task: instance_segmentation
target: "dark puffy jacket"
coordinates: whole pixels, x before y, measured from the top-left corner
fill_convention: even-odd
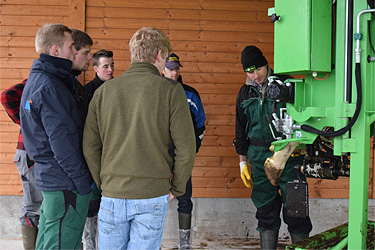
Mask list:
[[[91,186],[93,182],[91,175],[84,160],[82,150],[83,125],[77,107],[73,89],[74,83],[74,79],[70,72],[72,64],[70,60],[63,59],[43,54],[41,54],[39,59],[34,61],[31,70],[26,86],[23,91],[20,108],[21,128],[23,133],[25,146],[29,155],[35,162],[35,175],[37,187],[44,191],[77,190],[80,194],[84,194],[88,193],[92,190]]]

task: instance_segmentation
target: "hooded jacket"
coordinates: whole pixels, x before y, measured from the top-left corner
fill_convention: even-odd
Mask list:
[[[35,175],[37,188],[43,191],[77,190],[80,194],[84,194],[88,193],[92,190],[91,186],[93,181],[83,157],[82,148],[83,124],[76,103],[76,98],[74,89],[74,79],[71,73],[72,62],[69,60],[41,54],[39,59],[34,60],[27,82],[22,95],[20,109],[21,128],[23,133],[24,143],[30,158],[35,161]]]

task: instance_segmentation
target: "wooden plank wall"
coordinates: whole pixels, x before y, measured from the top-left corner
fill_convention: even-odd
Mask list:
[[[193,173],[193,196],[198,197],[248,197],[250,193],[243,185],[239,177],[238,158],[232,145],[234,130],[235,99],[239,89],[245,80],[245,76],[241,70],[240,55],[241,50],[249,43],[253,43],[263,48],[267,57],[272,58],[273,46],[273,28],[267,15],[267,9],[273,5],[273,1],[160,1],[152,7],[147,0],[134,2],[126,1],[114,1],[88,0],[86,7],[86,31],[91,35],[95,42],[94,49],[107,48],[114,50],[115,64],[115,75],[118,75],[128,68],[130,61],[128,42],[136,30],[143,26],[150,27],[154,26],[163,30],[170,38],[173,50],[179,55],[183,66],[181,73],[185,83],[197,89],[201,96],[207,118],[206,129],[202,146],[198,155]],[[86,80],[93,79],[94,73],[90,70],[86,75]]]
[[[56,22],[70,25],[70,3],[66,0],[57,1],[41,0],[29,0],[25,1],[1,0],[1,14],[0,19],[1,23],[0,32],[0,71],[1,91],[19,82],[28,76],[32,61],[39,56],[35,51],[34,44],[35,35],[39,27],[46,22]],[[19,130],[18,126],[12,123],[6,114],[1,104],[0,106],[0,186],[0,195],[22,195],[22,189],[20,179],[15,164],[12,163],[16,145]]]
[[[103,48],[114,51],[115,67],[115,76],[119,75],[129,67],[130,61],[128,42],[136,30],[143,26],[160,28],[169,36],[174,52],[178,54],[184,67],[180,70],[185,83],[197,89],[201,96],[207,118],[205,135],[201,149],[197,156],[193,173],[193,197],[249,197],[252,192],[244,187],[239,176],[238,158],[232,145],[234,135],[235,103],[236,96],[246,77],[241,68],[240,53],[246,45],[254,44],[262,49],[271,66],[273,65],[273,26],[267,14],[267,9],[275,4],[273,0],[259,0],[217,1],[209,0],[173,1],[169,0],[157,1],[142,0],[134,1],[112,0],[0,0],[1,4],[0,73],[1,91],[27,77],[33,59],[37,57],[34,47],[34,37],[39,27],[46,22],[60,22],[72,28],[84,30],[94,39],[93,51]],[[0,106],[0,195],[21,195],[22,191],[18,174],[12,161],[15,149],[18,131],[17,126],[12,123]],[[349,178],[341,178],[337,181],[309,179],[310,198],[348,198]],[[372,149],[370,175],[370,197],[375,198],[374,183],[374,150]],[[94,78],[95,72],[91,69],[80,77],[81,82],[88,82]]]

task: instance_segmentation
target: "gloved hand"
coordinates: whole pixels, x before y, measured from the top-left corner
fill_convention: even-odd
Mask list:
[[[241,161],[240,164],[240,168],[241,178],[243,181],[244,185],[248,188],[252,188],[253,184],[251,177],[249,173],[248,167],[247,165],[247,161]]]

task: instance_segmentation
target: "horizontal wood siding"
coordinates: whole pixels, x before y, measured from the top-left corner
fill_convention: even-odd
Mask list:
[[[151,6],[148,1],[114,1],[86,0],[86,30],[94,40],[93,50],[104,48],[114,51],[116,77],[130,66],[130,56],[128,42],[136,30],[143,26],[148,27],[156,27],[164,31],[170,39],[173,50],[180,58],[182,65],[181,72],[184,82],[198,90],[201,96],[207,118],[206,131],[201,149],[197,156],[192,176],[194,197],[247,197],[251,196],[251,190],[245,189],[239,176],[238,157],[232,144],[234,135],[235,113],[235,102],[238,91],[246,79],[240,61],[240,53],[246,45],[255,44],[263,49],[271,64],[273,64],[273,26],[267,15],[267,9],[273,5],[273,1],[161,1]],[[84,75],[87,82],[96,75],[91,70]]]
[[[71,17],[74,12],[71,8],[73,6],[80,7],[79,3],[85,1],[73,0],[27,0],[23,1],[15,0],[1,0],[1,11],[0,20],[1,24],[0,31],[0,92],[28,77],[33,60],[39,56],[35,50],[35,35],[39,28],[45,23],[61,23],[70,27],[77,21],[72,22]],[[20,178],[16,167],[13,161],[19,131],[19,127],[11,121],[4,110],[3,106],[0,104],[0,195],[22,195],[22,188]]]
[[[134,32],[143,26],[156,27],[164,31],[170,39],[174,52],[178,54],[183,65],[181,72],[185,83],[197,89],[201,96],[207,119],[203,144],[197,156],[192,176],[194,197],[250,197],[252,191],[244,187],[239,176],[238,157],[232,144],[234,136],[235,114],[235,99],[246,78],[240,62],[240,53],[245,46],[252,44],[258,46],[264,53],[271,67],[273,66],[273,25],[267,15],[268,8],[274,6],[274,0],[215,1],[211,0],[174,1],[170,0],[158,1],[140,0],[136,1],[114,0],[88,0],[84,1],[74,0],[1,0],[0,59],[0,77],[2,90],[20,81],[28,76],[33,59],[37,57],[34,46],[34,37],[39,27],[46,22],[60,22],[70,27],[84,30],[92,37],[94,44],[92,48],[93,52],[103,48],[114,51],[115,67],[115,77],[124,72],[130,65],[129,41]],[[18,174],[15,166],[12,162],[19,128],[12,123],[5,113],[3,107],[0,107],[0,195],[22,195],[22,190]],[[340,178],[335,181],[331,180],[309,179],[310,198],[348,198],[349,178]],[[370,170],[369,197],[375,198],[374,179],[374,148],[370,150]],[[81,82],[86,83],[94,78],[95,74],[91,68],[80,77]]]

